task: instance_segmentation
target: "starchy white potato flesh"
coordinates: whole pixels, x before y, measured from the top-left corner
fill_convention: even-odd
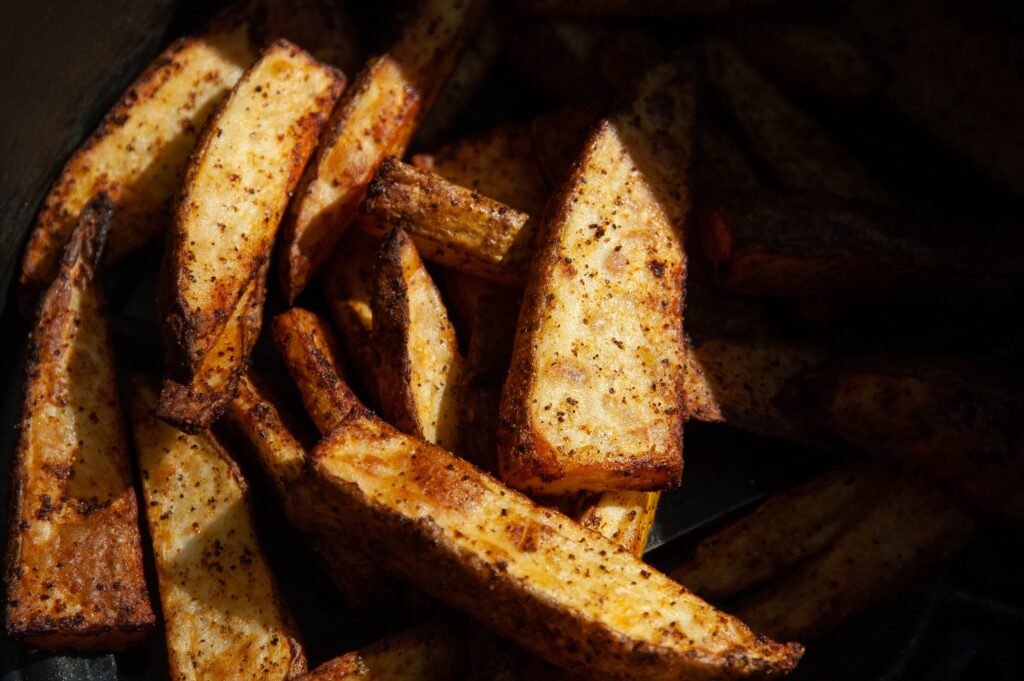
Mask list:
[[[378,259],[376,288],[373,299],[373,339],[379,354],[377,393],[383,415],[399,429],[450,449],[454,449],[459,433],[460,398],[459,393],[464,361],[459,351],[455,333],[440,294],[409,236],[400,229],[395,229],[383,239]]]
[[[598,533],[624,548],[638,558],[642,558],[654,520],[660,494],[653,492],[612,491],[600,494],[577,515],[577,520],[581,525]]]
[[[135,443],[161,599],[171,677],[174,681],[220,678],[247,679],[287,679],[305,671],[304,655],[259,544],[247,503],[245,483],[236,464],[208,432],[190,436],[157,419],[155,391],[143,380],[135,379],[132,386],[132,416]]]
[[[431,621],[399,634],[382,640],[363,649],[351,652],[326,662],[302,677],[300,681],[457,681],[466,666],[465,636],[460,627],[452,623],[440,621]]]
[[[285,222],[280,266],[281,282],[286,299],[291,303],[330,256],[339,240],[354,218],[366,187],[380,162],[387,157],[402,154],[419,122],[457,62],[457,58],[483,8],[481,0],[425,0],[404,26],[401,36],[388,52],[373,59],[358,76],[332,116],[326,135],[299,186]]]
[[[282,40],[269,47],[244,75],[207,126],[189,165],[166,249],[161,294],[162,321],[175,363],[172,372],[191,379],[227,325],[229,316],[254,277],[264,272],[281,216],[331,110],[344,85],[344,77],[338,70],[320,63],[294,45]]]
[[[685,264],[683,225],[689,205],[687,174],[694,130],[695,84],[692,67],[668,63],[648,72],[627,111],[599,123],[587,142],[579,161],[545,214],[516,336],[511,370],[504,389],[498,440],[502,477],[514,487],[545,495],[584,490],[657,490],[677,485],[682,467],[683,308]]]
[[[313,485],[324,524],[355,535],[372,555],[428,593],[484,622],[487,626],[550,661],[575,670],[636,680],[762,678],[782,675],[794,666],[802,650],[795,644],[782,645],[755,635],[738,620],[718,611],[625,550],[556,511],[538,505],[445,450],[399,432],[370,413],[354,410],[313,453]]]
[[[144,578],[136,499],[129,460],[129,442],[120,401],[103,295],[97,271],[114,208],[105,194],[85,205],[57,276],[45,294],[32,336],[19,444],[12,460],[12,497],[6,565],[6,634],[37,649],[119,650],[139,642],[156,623]]]

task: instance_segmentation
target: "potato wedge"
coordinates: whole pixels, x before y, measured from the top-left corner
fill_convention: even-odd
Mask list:
[[[147,382],[138,378],[132,382],[132,411],[133,429],[160,592],[171,678],[177,680],[219,678],[286,679],[306,671],[305,657],[258,542],[246,498],[246,485],[236,464],[209,432],[190,436],[156,418],[157,394]]]
[[[561,494],[582,490],[657,490],[677,485],[682,470],[683,374],[682,312],[685,263],[682,232],[689,201],[686,175],[692,143],[695,110],[694,75],[690,68],[668,64],[651,71],[640,83],[636,98],[626,112],[601,122],[586,143],[583,154],[540,225],[538,247],[517,330],[511,370],[504,388],[498,439],[502,478],[512,486],[538,494]]]
[[[393,157],[384,160],[367,188],[365,200],[361,205],[359,226],[375,236],[381,236],[398,225],[412,237],[423,258],[499,283],[516,284],[525,280],[529,264],[534,223],[527,214],[450,182],[440,176],[404,163]]]
[[[84,205],[96,192],[107,192],[117,205],[105,260],[111,265],[155,238],[167,225],[172,199],[179,186],[190,155],[204,123],[259,54],[262,39],[290,38],[321,59],[349,69],[356,57],[351,29],[337,3],[320,0],[259,0],[216,20],[200,34],[175,41],[137,78],[96,129],[67,162],[45,199],[27,245],[19,281],[28,292],[44,289],[56,275],[62,251]]]
[[[423,590],[480,620],[492,629],[551,662],[578,671],[647,681],[687,678],[713,679],[778,676],[793,668],[802,651],[797,644],[782,645],[753,634],[739,621],[718,611],[616,545],[553,510],[540,507],[454,455],[395,429],[369,413],[353,411],[313,453],[314,492],[321,501],[320,516],[324,524],[357,532],[367,551]]]
[[[797,88],[840,100],[854,100],[868,97],[879,89],[881,79],[878,70],[865,53],[851,42],[838,30],[829,26],[795,22],[758,22],[742,28],[736,33],[736,40],[753,61],[781,81]]]
[[[6,563],[6,633],[35,649],[120,650],[140,642],[156,624],[143,573],[137,506],[129,460],[129,441],[120,401],[103,294],[97,271],[112,220],[113,204],[103,193],[85,205],[66,250],[59,274],[46,291],[32,335],[19,443],[12,462],[12,490]]]
[[[344,85],[344,76],[337,70],[320,63],[294,45],[282,40],[269,47],[246,73],[208,123],[190,162],[165,252],[160,295],[162,329],[169,349],[169,364],[172,375],[182,381],[193,378],[228,324],[229,316],[255,277],[264,273],[278,225],[291,194]]]
[[[293,302],[323,263],[328,259],[337,243],[354,218],[366,187],[380,162],[389,156],[402,154],[416,127],[454,67],[462,47],[468,39],[482,10],[481,0],[425,0],[404,27],[401,36],[388,52],[371,60],[359,75],[331,117],[327,133],[297,190],[285,221],[280,267],[282,289],[288,302]]]
[[[971,536],[974,526],[971,516],[946,496],[926,483],[905,476],[895,482],[867,514],[851,525],[819,555],[809,560],[739,608],[739,614],[758,630],[773,636],[784,636],[802,640],[811,640],[832,631],[842,622],[917,579],[927,570],[962,546]]]
[[[960,363],[879,357],[854,357],[828,366],[812,368],[795,377],[780,400],[846,442],[867,451],[909,462],[983,509],[1020,521],[1024,516],[1024,501],[1019,492],[1024,481],[1024,405],[1017,390],[981,367]]]
[[[761,75],[735,46],[723,40],[711,39],[705,44],[709,81],[713,90],[743,131],[753,151],[785,189],[823,191],[844,197],[877,200],[884,198],[885,192],[869,175],[854,156],[831,139],[827,132],[796,106],[772,83]]]
[[[652,529],[660,495],[659,493],[649,492],[604,492],[588,503],[576,518],[581,525],[600,534],[638,558],[642,558],[646,547],[649,534]]]
[[[432,154],[417,154],[411,158],[412,166],[435,173],[455,184],[469,189],[531,215],[539,215],[548,196],[549,187],[534,155],[533,134],[529,125],[524,123],[513,123],[500,126],[484,134],[453,143]]]
[[[361,650],[351,652],[326,662],[299,679],[302,681],[457,681],[466,666],[465,634],[461,627],[449,622],[430,621],[394,636],[384,639]]]
[[[419,148],[435,148],[449,132],[459,116],[484,84],[502,53],[505,42],[505,34],[494,16],[485,20],[458,60],[457,65],[442,88],[430,110],[424,117],[415,134],[412,146]]]
[[[399,429],[450,449],[456,447],[459,430],[460,384],[464,361],[459,351],[454,329],[449,320],[441,297],[409,236],[402,229],[394,229],[383,239],[378,259],[376,288],[373,298],[373,339],[378,352],[378,379],[377,390],[382,414]]]
[[[816,441],[814,434],[799,418],[795,418],[777,405],[776,400],[788,381],[804,369],[824,362],[828,355],[827,349],[817,344],[768,339],[737,340],[726,338],[709,338],[697,343],[687,343],[685,363],[685,407],[688,418],[708,422],[720,422],[755,433],[799,442],[812,443]]]
[[[316,504],[303,493],[303,489],[295,485],[301,477],[308,459],[307,451],[297,439],[283,417],[269,390],[250,369],[239,381],[238,392],[224,418],[250,444],[277,493],[293,526],[303,533],[304,538],[316,555],[350,607],[360,609],[386,602],[391,598],[390,585],[380,570],[357,551],[330,536],[324,536],[304,521],[309,517],[308,509]]]
[[[158,411],[160,418],[187,432],[195,433],[214,421],[224,410],[232,398],[240,375],[244,372],[248,357],[258,337],[261,327],[266,278],[264,269],[248,286],[229,318],[227,325],[191,380],[183,383],[167,377],[162,384]]]
[[[323,292],[342,345],[359,380],[358,388],[369,398],[367,402],[374,407],[378,404],[377,393],[376,352],[372,339],[373,320],[372,297],[376,279],[375,264],[381,241],[360,230],[349,230],[342,239],[336,252],[326,267],[322,278]]]
[[[1021,242],[1019,230],[986,224],[937,223],[890,210],[814,194],[754,192],[716,198],[699,206],[701,249],[715,266],[717,282],[728,291],[759,296],[856,300],[881,298],[903,300],[969,300],[981,293],[1004,296],[1024,281],[1024,270],[1015,259],[1004,257],[1009,244],[1016,248]]]
[[[784,574],[800,562],[824,549],[851,524],[857,522],[887,490],[896,473],[891,467],[872,462],[857,462],[832,469],[795,488],[774,495],[749,514],[701,541],[691,559],[669,572],[671,577],[703,597],[715,602],[732,597],[752,587],[761,585]]]
[[[272,327],[273,339],[294,381],[298,387],[307,411],[320,433],[326,436],[351,410],[362,408],[361,403],[342,378],[337,362],[337,355],[326,323],[313,313],[300,308],[293,308],[273,318]]]

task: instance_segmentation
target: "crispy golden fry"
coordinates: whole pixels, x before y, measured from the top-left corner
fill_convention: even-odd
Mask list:
[[[518,5],[526,12],[548,15],[574,17],[592,17],[643,16],[655,17],[670,16],[698,16],[753,8],[778,2],[778,0],[518,0]]]
[[[533,134],[528,124],[513,123],[500,126],[482,135],[455,142],[432,154],[418,154],[410,160],[415,167],[434,172],[455,184],[469,189],[532,215],[539,215],[547,198],[549,187],[539,167],[534,153]]]
[[[423,257],[489,280],[511,284],[524,282],[529,266],[531,241],[534,224],[528,215],[448,181],[440,176],[403,163],[394,157],[383,160],[368,188],[361,208],[360,226],[375,236],[381,236],[398,225],[412,236]]]
[[[460,385],[464,361],[459,351],[454,329],[449,320],[439,292],[422,262],[412,241],[401,229],[395,229],[383,239],[378,259],[376,287],[373,298],[373,340],[378,352],[378,394],[382,414],[399,429],[450,449],[455,447],[459,431]]]
[[[144,381],[136,379],[132,386],[132,415],[134,435],[161,598],[171,679],[178,680],[219,678],[286,679],[305,672],[305,658],[256,537],[246,499],[246,485],[237,466],[211,434],[187,435],[156,418],[156,392]]]
[[[1021,93],[1019,65],[1024,57],[1018,31],[1008,26],[925,10],[927,14],[915,16],[898,35],[906,41],[894,55],[891,78],[884,97],[893,107],[1017,196],[1024,197],[1024,128],[1019,124],[1024,117],[1024,97]]]
[[[695,115],[694,75],[689,68],[666,63],[641,80],[637,96],[627,111],[600,123],[586,144],[583,154],[539,228],[543,240],[536,255],[517,332],[511,370],[504,388],[498,437],[502,477],[513,486],[536,493],[559,494],[581,490],[655,490],[678,484],[682,468],[683,376],[682,308],[685,265],[682,230],[689,203],[687,177]]]
[[[824,347],[816,344],[767,339],[738,340],[726,338],[709,338],[700,342],[687,344],[685,363],[685,398],[686,412],[689,418],[707,422],[720,422],[758,434],[801,442],[814,442],[815,438],[806,425],[779,407],[775,402],[787,381],[808,367],[820,364],[826,360],[828,353]]]
[[[291,523],[301,531],[350,607],[357,609],[388,600],[391,594],[380,570],[359,553],[333,537],[318,534],[316,528],[305,523],[310,514],[301,508],[304,503],[306,509],[315,503],[303,494],[303,489],[296,486],[308,459],[307,453],[286,423],[267,387],[250,371],[240,379],[237,395],[224,416],[250,444],[276,490]]]
[[[331,311],[335,327],[339,331],[342,345],[359,379],[359,386],[368,397],[370,406],[378,405],[377,393],[376,352],[372,340],[373,319],[372,298],[376,278],[375,265],[381,242],[361,230],[349,230],[342,239],[336,252],[326,267],[322,280],[324,296]]]
[[[817,638],[831,631],[848,618],[916,580],[922,573],[962,546],[971,535],[974,525],[970,516],[946,496],[924,483],[905,476],[893,483],[870,511],[833,541],[829,547],[740,607],[739,612],[758,632],[804,640]]]
[[[616,545],[554,510],[543,508],[445,450],[399,432],[370,413],[353,411],[313,453],[314,493],[321,501],[319,513],[326,526],[357,532],[367,551],[428,593],[474,616],[492,629],[550,661],[575,670],[627,679],[712,679],[779,676],[793,668],[802,651],[797,644],[782,645],[753,634],[742,623],[718,611]]]
[[[659,493],[625,491],[627,492],[605,492],[598,496],[578,514],[577,520],[582,526],[595,531],[625,549],[638,558],[642,558],[645,550],[649,534],[652,529],[660,495]]]
[[[777,194],[757,192],[715,198],[701,205],[699,215],[702,250],[715,266],[717,282],[728,291],[759,296],[836,299],[968,299],[981,294],[1004,295],[1024,281],[1024,270],[1018,260],[1004,257],[1008,246],[1019,247],[1021,240],[1019,230],[992,225],[938,224],[888,209],[870,207],[832,197],[806,194]]]
[[[182,380],[192,379],[228,324],[229,311],[234,309],[254,278],[265,270],[278,225],[286,205],[331,110],[345,83],[341,72],[319,63],[291,43],[280,41],[271,46],[245,74],[207,126],[190,163],[165,253],[160,301],[163,332],[170,350],[172,373]]]
[[[301,677],[300,681],[457,681],[466,667],[466,654],[465,635],[461,627],[449,622],[431,621],[394,636],[375,643],[362,650],[351,652],[329,661]]]
[[[321,434],[327,435],[351,410],[362,406],[357,398],[343,381],[338,366],[333,340],[325,322],[312,312],[299,308],[293,308],[273,318],[272,333],[276,345],[293,379],[297,385],[308,413]]]
[[[12,499],[6,563],[6,631],[9,636],[39,649],[120,650],[139,642],[155,625],[143,572],[136,499],[130,470],[128,437],[121,408],[103,295],[96,273],[112,219],[113,205],[107,196],[99,195],[83,208],[57,276],[45,294],[32,336],[19,444],[12,465]]]
[[[979,507],[1018,520],[1024,519],[1024,499],[1019,492],[1024,481],[1024,436],[1020,427],[1024,419],[1024,405],[1017,391],[977,366],[930,361],[872,357],[856,357],[825,367],[809,369],[795,378],[782,399],[817,423],[849,443],[864,450],[910,462],[967,497]]]
[[[161,388],[159,414],[161,418],[187,432],[195,432],[213,422],[223,411],[232,398],[240,375],[244,372],[247,359],[257,339],[261,327],[266,278],[265,269],[251,282],[228,319],[227,325],[191,380],[183,384],[171,378],[165,379]]]
[[[707,42],[706,53],[709,81],[713,90],[743,131],[753,151],[784,188],[798,190],[819,190],[845,197],[876,200],[884,197],[884,191],[849,152],[833,141],[819,125],[787,99],[785,95],[759,73],[733,45],[723,40],[713,39]]]
[[[417,125],[455,65],[462,46],[468,38],[482,9],[482,0],[425,0],[405,26],[401,36],[388,52],[371,60],[357,78],[332,115],[328,132],[303,177],[285,221],[280,268],[284,296],[291,303],[312,278],[316,270],[328,259],[337,243],[354,218],[366,187],[380,162],[389,156],[402,154]]]
[[[867,55],[844,36],[841,32],[829,26],[789,22],[762,22],[750,24],[737,31],[736,40],[753,61],[780,80],[798,88],[841,100],[862,99],[877,91],[880,84],[880,74]]]
[[[26,249],[19,282],[28,290],[41,290],[55,277],[62,251],[83,206],[95,192],[107,192],[117,205],[105,262],[112,265],[160,234],[167,224],[172,198],[180,185],[185,168],[203,124],[250,64],[256,61],[261,47],[255,37],[290,38],[322,59],[346,68],[353,64],[355,42],[337,3],[320,0],[262,0],[217,20],[197,36],[176,40],[138,77],[87,140],[68,161],[46,197]]]
[[[415,133],[413,146],[420,148],[433,148],[441,142],[459,116],[483,85],[504,49],[505,35],[496,18],[492,17],[483,23],[471,42],[467,45],[454,70],[440,91],[436,100]]]
[[[723,600],[783,575],[801,561],[823,550],[852,523],[857,522],[886,491],[896,474],[891,468],[871,462],[857,462],[832,469],[795,488],[774,495],[749,514],[701,541],[691,559],[669,573],[671,577],[703,597],[713,601]]]

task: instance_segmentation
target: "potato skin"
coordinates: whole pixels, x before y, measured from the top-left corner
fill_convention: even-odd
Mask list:
[[[6,634],[31,647],[48,650],[117,651],[139,643],[156,624],[144,576],[137,504],[129,461],[129,442],[120,400],[103,293],[97,272],[112,219],[113,202],[101,193],[85,206],[64,255],[60,270],[44,296],[31,340],[19,442],[12,464],[10,526],[6,558]]]
[[[695,111],[695,83],[692,69],[667,64],[652,71],[640,84],[635,99],[624,112],[599,123],[562,188],[552,199],[539,227],[539,241],[520,316],[509,376],[504,387],[498,438],[502,478],[513,486],[536,493],[559,494],[581,490],[658,490],[677,485],[682,469],[683,376],[682,327],[685,264],[683,225],[689,204],[686,171],[691,153]]]
[[[686,679],[775,678],[790,671],[803,651],[798,644],[779,644],[753,634],[741,622],[716,610],[614,544],[555,511],[541,507],[457,457],[413,437],[401,434],[371,414],[353,412],[313,453],[311,492],[321,500],[320,515],[326,526],[355,535],[370,554],[426,592],[480,619],[489,627],[552,662],[576,670],[647,681]]]

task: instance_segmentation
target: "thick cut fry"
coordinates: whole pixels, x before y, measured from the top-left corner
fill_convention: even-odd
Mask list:
[[[660,493],[626,491],[628,492],[605,492],[588,504],[577,517],[578,522],[583,526],[600,534],[625,549],[638,558],[642,558],[654,520]]]
[[[759,632],[803,640],[817,638],[831,631],[848,618],[919,578],[922,573],[962,546],[971,535],[974,525],[970,516],[943,494],[919,481],[904,477],[897,480],[867,514],[854,523],[821,554],[809,560],[778,582],[740,607],[739,613]]]
[[[836,143],[808,116],[787,99],[785,95],[759,73],[733,45],[722,40],[708,40],[706,52],[709,82],[723,105],[731,114],[745,134],[752,150],[785,189],[824,191],[848,198],[882,199],[884,192],[851,154]]]
[[[469,189],[532,215],[539,215],[547,198],[549,188],[534,154],[533,134],[528,124],[513,123],[503,125],[481,135],[456,142],[444,147],[433,154],[418,154],[410,160],[415,167],[434,172],[455,184]]]
[[[318,534],[315,528],[304,523],[310,513],[295,508],[305,503],[307,509],[314,504],[297,485],[308,459],[307,453],[288,426],[265,385],[250,371],[240,379],[237,395],[224,416],[251,445],[283,504],[290,522],[300,530],[350,607],[360,609],[374,603],[386,602],[390,596],[382,572],[358,552],[331,537]]]
[[[422,262],[412,241],[401,229],[395,229],[383,239],[379,256],[376,289],[373,297],[374,343],[378,351],[378,394],[382,414],[399,429],[450,449],[457,444],[460,397],[458,393],[464,361],[459,351],[454,329],[449,320],[439,292]]]
[[[688,418],[706,422],[720,422],[755,433],[800,442],[814,442],[815,438],[806,425],[779,407],[775,401],[788,381],[804,369],[824,362],[828,351],[821,345],[767,339],[737,340],[726,338],[709,338],[700,342],[687,344],[685,364],[685,404]]]
[[[59,273],[45,294],[32,337],[19,444],[13,461],[10,527],[6,560],[6,629],[8,636],[40,649],[119,650],[139,642],[155,624],[143,573],[137,506],[130,469],[128,436],[121,407],[103,297],[97,269],[112,218],[113,205],[103,194],[85,206],[65,253]]]
[[[307,411],[320,433],[326,436],[351,411],[361,405],[358,399],[341,378],[333,342],[325,322],[312,312],[299,308],[292,308],[274,318],[272,328],[274,341],[294,381],[298,387]]]
[[[402,154],[417,125],[457,62],[458,54],[475,24],[482,7],[481,0],[426,0],[406,25],[400,37],[388,53],[372,59],[359,75],[336,109],[324,139],[303,178],[285,221],[280,268],[283,290],[287,300],[292,303],[327,259],[355,216],[366,187],[380,162],[389,156]]]
[[[208,123],[189,166],[165,253],[160,302],[164,334],[169,346],[172,372],[183,380],[192,378],[222,334],[230,315],[255,277],[263,273],[283,211],[344,83],[344,76],[284,40],[268,48],[237,84],[228,98]]]
[[[703,597],[713,601],[723,600],[778,577],[806,558],[824,549],[851,524],[858,521],[887,489],[896,474],[891,468],[873,463],[858,462],[833,469],[796,488],[774,495],[750,514],[701,541],[691,559],[669,573],[671,577]]]
[[[367,189],[365,200],[359,209],[363,217],[359,225],[375,236],[381,236],[398,225],[412,237],[424,258],[486,279],[509,284],[520,283],[526,279],[534,223],[527,214],[452,183],[437,175],[403,163],[396,158],[388,158],[381,164]]]
[[[982,367],[908,359],[856,357],[825,367],[808,369],[788,386],[783,400],[848,443],[877,454],[898,458],[923,468],[937,480],[962,493],[981,508],[1019,520],[1024,519],[1024,499],[1019,492],[1024,481],[1024,404],[1016,390],[989,376]]]
[[[1004,296],[1024,281],[1024,269],[1016,259],[1006,257],[1006,252],[1022,245],[1019,230],[992,225],[937,224],[887,209],[873,208],[831,197],[805,194],[746,193],[714,199],[702,205],[699,213],[702,250],[715,266],[717,281],[727,290],[751,295],[835,299],[895,298],[905,300],[968,298],[983,293]]]
[[[585,146],[583,154],[546,214],[517,332],[511,370],[504,388],[498,439],[502,477],[513,486],[536,493],[559,494],[581,490],[654,490],[678,485],[682,469],[683,375],[682,315],[685,260],[682,229],[689,202],[686,179],[692,143],[695,109],[694,76],[689,68],[668,64],[649,72],[629,110],[599,124]]]
[[[227,325],[191,380],[181,384],[172,378],[164,379],[160,395],[159,416],[168,422],[188,432],[195,432],[214,421],[223,411],[232,398],[240,375],[244,372],[247,359],[258,337],[261,328],[266,276],[265,270],[251,282],[228,319]]]
[[[492,629],[550,661],[577,671],[639,680],[712,679],[779,676],[793,668],[802,651],[797,644],[782,645],[753,634],[739,621],[718,611],[616,545],[553,510],[541,507],[452,454],[398,431],[367,412],[353,411],[313,453],[314,493],[321,499],[320,516],[326,526],[356,533],[370,553],[428,593],[472,615]]]
[[[246,486],[235,463],[210,434],[186,435],[156,418],[156,394],[145,381],[135,380],[132,387],[133,429],[160,592],[171,678],[176,681],[218,678],[285,679],[305,672],[305,658],[259,545],[247,505]]]
[[[738,44],[751,56],[752,60],[780,80],[798,88],[841,100],[862,99],[874,93],[880,85],[879,73],[866,54],[847,40],[841,32],[828,26],[786,22],[753,23],[737,32]]]
[[[373,319],[372,297],[376,279],[375,264],[380,245],[378,239],[372,237],[361,230],[349,230],[343,238],[334,256],[325,268],[325,275],[322,279],[324,296],[330,309],[335,326],[339,332],[342,345],[359,379],[359,386],[369,398],[368,404],[375,407],[378,403],[377,396],[376,352],[372,340]]]
[[[492,17],[484,22],[459,59],[453,72],[440,91],[436,100],[415,133],[413,146],[420,148],[434,148],[440,143],[463,111],[483,85],[502,53],[505,41],[505,32]]]
[[[466,668],[465,634],[459,626],[447,622],[431,621],[371,645],[362,650],[351,652],[329,661],[302,677],[300,681],[455,681]]]
[[[348,68],[354,60],[352,34],[336,3],[319,0],[288,1],[262,0],[218,20],[200,34],[178,40],[161,53],[134,82],[83,145],[70,158],[45,199],[26,250],[19,282],[28,290],[41,290],[55,277],[61,253],[83,206],[95,192],[107,192],[117,205],[105,262],[112,265],[156,237],[166,227],[172,201],[199,133],[208,117],[258,55],[261,46],[256,37],[290,38],[324,60]]]

